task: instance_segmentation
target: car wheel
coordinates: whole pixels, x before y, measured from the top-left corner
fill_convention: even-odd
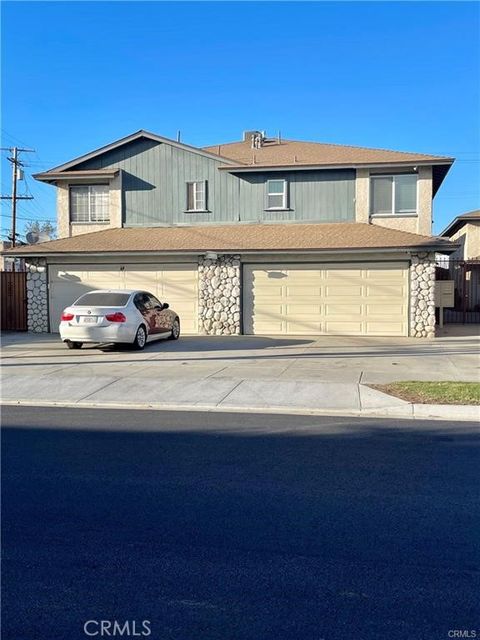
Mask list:
[[[137,330],[135,338],[133,344],[133,348],[137,350],[141,350],[144,349],[146,343],[147,337],[147,335],[146,330],[144,325],[140,325],[138,329]]]
[[[66,344],[69,349],[81,349],[83,345],[83,343],[74,341],[66,340]]]
[[[169,337],[170,340],[177,340],[180,336],[180,322],[178,318],[176,318],[173,323],[171,335]]]

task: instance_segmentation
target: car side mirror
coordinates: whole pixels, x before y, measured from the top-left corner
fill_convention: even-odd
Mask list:
[[[162,309],[167,309],[169,308],[169,304],[168,303],[164,303]]]

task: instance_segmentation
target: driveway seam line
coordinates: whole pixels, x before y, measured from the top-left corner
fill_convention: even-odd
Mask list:
[[[217,407],[220,406],[223,401],[243,382],[245,381],[242,379],[231,389],[226,393],[224,397],[223,396],[216,405]]]
[[[84,400],[98,392],[103,390],[106,388],[122,379],[121,377],[117,378],[116,378],[110,382],[99,388],[95,390],[83,397],[79,398],[76,402],[77,403]]]
[[[44,374],[42,374],[42,377],[46,377],[57,373],[66,369],[68,369],[76,365],[72,364],[69,364],[71,365],[66,365],[54,370]]]
[[[210,378],[220,373],[232,365],[227,365],[208,375],[203,378],[205,380]]]

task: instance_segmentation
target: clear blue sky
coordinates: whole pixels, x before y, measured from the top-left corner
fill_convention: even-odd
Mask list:
[[[197,146],[239,139],[244,129],[266,129],[271,135],[280,129],[283,137],[450,155],[458,158],[435,200],[435,232],[439,232],[457,214],[479,207],[480,140],[479,135],[479,4],[455,2],[397,3],[184,2],[2,2],[2,147],[18,143],[36,148],[36,154],[25,155],[30,174],[51,167],[142,128],[173,138],[180,128],[183,141]],[[19,217],[31,219],[55,218],[54,188],[28,179],[28,187],[36,200],[20,203]],[[2,158],[2,193],[10,193],[9,164]],[[10,224],[9,204],[3,201],[2,234]]]

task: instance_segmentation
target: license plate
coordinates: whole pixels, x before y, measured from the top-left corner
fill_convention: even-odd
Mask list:
[[[97,317],[95,316],[86,316],[88,317],[83,317],[83,323],[91,323],[89,324],[97,323]]]

